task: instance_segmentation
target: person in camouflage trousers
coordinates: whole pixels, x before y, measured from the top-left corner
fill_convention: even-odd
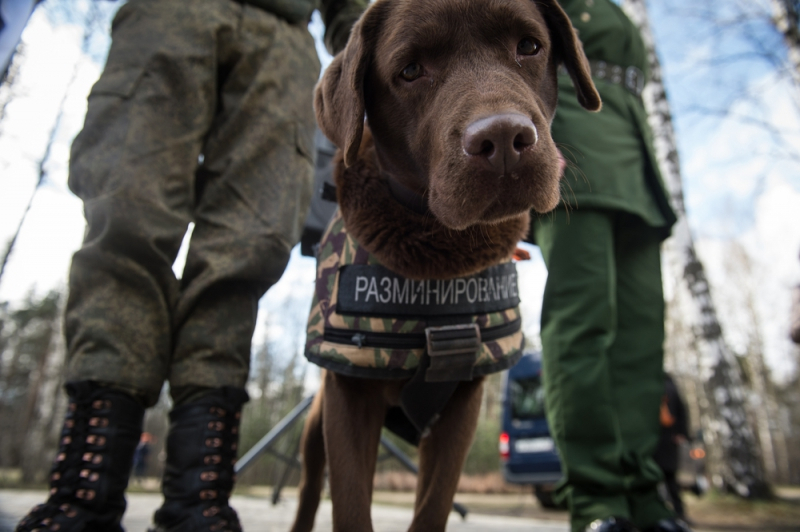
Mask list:
[[[51,490],[47,502],[34,508],[18,525],[16,531],[58,530],[62,532],[121,531],[124,496],[145,409],[155,404],[166,379],[173,399],[163,489],[165,501],[155,515],[154,532],[241,531],[235,511],[229,506],[241,408],[247,397],[244,387],[249,372],[250,346],[259,298],[281,276],[300,231],[311,194],[314,121],[311,95],[321,67],[307,25],[313,8],[319,7],[326,26],[325,44],[333,54],[344,47],[351,27],[369,0],[289,0],[130,0],[119,9],[112,26],[112,45],[104,71],[90,93],[84,128],[72,145],[69,186],[83,200],[87,225],[83,246],[73,257],[65,322],[68,351],[67,391],[71,399],[50,480]],[[182,277],[176,279],[172,267],[190,222],[194,224]]]

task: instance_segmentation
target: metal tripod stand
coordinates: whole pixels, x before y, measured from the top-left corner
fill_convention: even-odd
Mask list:
[[[258,457],[267,452],[284,462],[285,466],[278,483],[274,486],[272,497],[272,505],[278,504],[280,498],[280,493],[288,479],[292,469],[299,469],[301,465],[297,457],[300,444],[300,436],[293,447],[294,453],[291,457],[275,450],[274,446],[278,439],[297,422],[312,403],[314,395],[305,398],[297,405],[248,451],[238,460],[234,468],[237,475],[241,473],[254,463]],[[419,468],[393,443],[382,435],[379,441],[387,453],[379,457],[379,461],[384,459],[395,458],[407,469],[416,475]],[[467,508],[454,501],[453,508],[464,520],[468,512]]]

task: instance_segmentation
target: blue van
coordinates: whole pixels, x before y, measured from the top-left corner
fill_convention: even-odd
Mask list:
[[[503,383],[502,426],[499,441],[499,449],[503,464],[502,469],[505,480],[510,483],[533,485],[534,494],[544,507],[552,508],[556,506],[552,499],[552,488],[562,477],[560,460],[546,420],[541,365],[541,356],[539,352],[524,353],[518,363],[505,374]]]

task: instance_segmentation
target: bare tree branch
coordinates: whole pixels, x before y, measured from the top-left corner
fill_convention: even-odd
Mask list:
[[[66,111],[66,103],[72,87],[77,79],[82,63],[80,58],[75,64],[60,103],[54,124],[49,132],[44,152],[37,164],[37,180],[14,233],[7,243],[0,265],[0,283],[9,260],[37,193],[46,181],[47,177],[47,167],[50,161],[51,152],[63,118]],[[96,29],[96,24],[99,18],[99,9],[96,2],[90,2],[83,25],[84,31],[81,49],[84,54],[87,52],[92,36]]]

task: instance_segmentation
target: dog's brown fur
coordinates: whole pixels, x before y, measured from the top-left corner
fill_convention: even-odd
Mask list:
[[[347,223],[348,232],[364,247],[377,257],[382,264],[397,273],[412,279],[446,279],[476,273],[509,257],[517,245],[527,234],[530,219],[525,214],[495,223],[472,225],[460,230],[448,228],[429,213],[418,213],[410,210],[392,197],[386,178],[382,176],[376,161],[371,134],[368,129],[364,134],[361,155],[350,168],[339,168],[336,177],[337,192],[339,207]]]
[[[555,0],[377,0],[354,27],[346,49],[334,59],[317,88],[315,106],[321,130],[343,151],[336,171],[340,205],[346,227],[365,248],[398,273],[414,278],[439,278],[466,275],[509,257],[527,227],[529,209],[545,212],[555,207],[559,199],[559,180],[563,163],[548,131],[557,103],[557,66],[563,62],[571,76],[582,106],[597,111],[601,103],[590,77],[587,61],[568,18]],[[305,426],[302,444],[303,467],[295,532],[311,531],[328,463],[335,532],[371,532],[370,508],[373,478],[381,429],[387,409],[398,404],[403,382],[361,379],[324,371],[322,386],[314,401]],[[409,531],[434,532],[445,528],[461,470],[475,432],[482,390],[481,378],[460,384],[419,448],[420,464],[414,518]],[[522,148],[518,165],[499,171],[464,146],[468,129],[478,122],[501,114],[526,117],[535,128],[539,140]],[[370,191],[385,195],[388,188],[409,192],[430,210],[419,214],[399,205],[376,205]],[[516,44],[528,38],[539,44],[539,53],[523,54]],[[421,75],[410,80],[402,75],[410,65],[419,65]],[[419,208],[404,193],[406,207]],[[370,129],[365,135],[365,113]]]

